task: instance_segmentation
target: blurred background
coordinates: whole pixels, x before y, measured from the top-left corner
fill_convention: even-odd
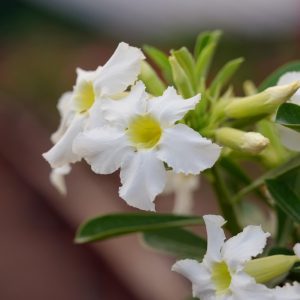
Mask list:
[[[141,246],[137,236],[124,237],[90,246],[78,246],[72,242],[77,227],[84,220],[100,214],[131,210],[117,196],[118,174],[103,177],[93,175],[84,164],[76,165],[71,175],[67,178],[68,196],[63,199],[50,184],[48,179],[50,168],[40,155],[51,147],[50,134],[56,129],[59,119],[56,109],[56,101],[62,93],[72,89],[76,77],[75,68],[94,69],[105,62],[120,40],[139,47],[146,43],[166,50],[184,45],[191,48],[198,33],[208,29],[222,29],[224,34],[212,68],[212,74],[218,70],[226,60],[242,56],[247,60],[235,78],[236,87],[250,77],[257,85],[272,71],[285,62],[300,58],[300,0],[246,0],[242,1],[230,0],[163,0],[33,0],[27,1],[1,0],[0,21],[0,161],[0,226],[1,230],[0,253],[0,299],[7,300],[60,300],[64,299],[81,300],[107,299],[168,300],[187,299],[190,293],[189,284],[169,270],[174,259]],[[211,192],[204,182],[200,191],[195,194],[196,203],[195,211],[200,214],[218,212]],[[162,196],[156,201],[159,212],[172,211],[173,201],[172,196]]]

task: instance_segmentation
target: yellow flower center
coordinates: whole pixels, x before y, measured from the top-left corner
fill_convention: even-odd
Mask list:
[[[215,263],[212,269],[212,273],[211,277],[216,289],[216,294],[219,295],[225,293],[229,287],[231,283],[231,275],[228,268],[227,264],[225,262],[221,262],[219,263]]]
[[[161,137],[162,130],[158,121],[148,114],[143,116],[138,116],[133,119],[130,123],[128,127],[127,134],[130,140],[136,148],[148,149],[154,147],[159,141]]]
[[[94,90],[93,83],[89,81],[83,81],[77,91],[75,92],[74,99],[75,105],[77,112],[81,113],[86,111],[90,109],[93,104],[95,100],[95,94]]]

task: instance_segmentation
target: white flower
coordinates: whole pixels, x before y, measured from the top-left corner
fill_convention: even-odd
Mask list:
[[[192,212],[194,201],[194,194],[195,190],[199,187],[200,183],[200,175],[186,175],[182,173],[177,174],[172,171],[168,171],[167,174],[166,186],[165,187],[163,193],[166,194],[174,193],[175,198],[174,201],[174,205],[173,212],[176,214],[189,214]]]
[[[260,226],[248,226],[240,233],[224,242],[225,236],[222,226],[225,224],[225,220],[220,216],[210,215],[203,216],[206,225],[207,235],[207,251],[202,263],[190,259],[180,260],[173,265],[172,270],[177,272],[188,278],[192,283],[194,297],[198,297],[202,300],[247,300],[260,299],[265,300],[272,299],[272,295],[269,289],[265,286],[261,284],[257,284],[253,278],[244,272],[245,263],[255,256],[261,253],[266,244],[266,240],[269,234],[264,232]]]
[[[54,136],[55,144],[49,151],[43,154],[44,158],[48,161],[53,168],[61,167],[69,163],[74,163],[82,158],[73,152],[72,147],[74,139],[84,128],[102,125],[103,121],[100,108],[102,97],[113,97],[125,91],[130,85],[134,84],[141,69],[141,62],[144,57],[143,53],[138,48],[132,47],[125,43],[120,43],[113,55],[104,66],[98,68],[94,71],[86,71],[79,69],[77,71],[77,80],[72,93],[64,103],[61,103],[61,107],[63,118],[61,125]]]
[[[295,151],[300,152],[300,133],[294,130],[278,124],[277,125],[278,132],[279,134],[282,142],[285,147],[293,151]],[[277,84],[278,85],[283,85],[291,83],[295,81],[300,81],[300,72],[288,72],[281,76]],[[298,105],[300,105],[300,88],[291,98],[289,102]]]
[[[119,190],[119,194],[129,205],[146,210],[154,210],[154,198],[163,191],[166,179],[166,173],[164,162],[173,169],[174,173],[197,174],[203,170],[211,167],[220,156],[220,147],[202,136],[184,124],[176,124],[187,112],[195,107],[199,100],[199,95],[185,100],[177,94],[174,88],[170,87],[159,97],[150,99],[145,90],[143,82],[138,82],[132,89],[127,97],[121,100],[103,100],[103,114],[109,125],[105,127],[98,127],[84,132],[74,141],[74,151],[88,162],[95,173],[104,174],[109,174],[121,168],[120,176],[122,185]]]

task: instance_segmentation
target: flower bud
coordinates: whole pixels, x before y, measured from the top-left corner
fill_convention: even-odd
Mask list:
[[[279,105],[285,102],[290,99],[295,92],[299,89],[300,85],[300,81],[296,81],[292,83],[285,85],[271,87],[267,89],[260,93],[246,97],[234,98],[231,101],[225,108],[225,113],[228,117],[235,118],[244,118],[273,113],[277,109]]]
[[[275,255],[251,260],[246,263],[244,270],[247,274],[255,278],[257,283],[266,283],[270,281],[278,278],[282,276],[286,275],[295,263],[299,261],[299,257],[295,256],[281,255]]]
[[[257,154],[263,150],[269,143],[269,139],[265,137],[261,134],[256,132],[245,132],[237,129],[226,127],[224,127],[217,130],[215,134],[217,141],[223,145],[231,148],[236,151],[247,152],[253,154]]]

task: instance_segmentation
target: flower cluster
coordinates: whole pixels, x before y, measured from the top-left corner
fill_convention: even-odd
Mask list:
[[[203,259],[202,263],[191,259],[180,260],[174,264],[172,270],[178,272],[186,277],[192,282],[193,288],[193,296],[198,297],[202,300],[237,300],[241,299],[246,300],[251,299],[276,300],[295,300],[300,299],[300,284],[295,282],[291,285],[287,283],[285,286],[272,289],[262,284],[267,282],[283,274],[289,270],[295,262],[300,261],[300,243],[293,248],[297,256],[280,256],[276,255],[265,258],[251,259],[259,254],[261,254],[266,244],[267,238],[271,235],[262,230],[260,226],[248,226],[240,233],[224,242],[225,236],[222,226],[226,223],[223,217],[214,215],[207,215],[203,217],[206,225],[207,235],[207,252]]]
[[[107,63],[93,71],[85,71],[78,69],[78,76],[73,91],[66,94],[60,99],[58,106],[61,116],[61,123],[57,131],[52,137],[54,145],[44,156],[54,170],[52,174],[52,180],[63,192],[62,176],[70,171],[69,164],[85,159],[95,173],[100,174],[110,174],[120,169],[120,176],[122,185],[119,190],[119,194],[129,205],[146,210],[155,210],[153,202],[156,196],[163,191],[166,183],[166,166],[176,173],[197,174],[213,165],[219,157],[221,148],[186,125],[180,122],[189,110],[193,110],[200,100],[200,95],[185,99],[180,96],[173,87],[168,87],[160,97],[154,97],[146,92],[146,88],[142,81],[138,80],[144,55],[140,50],[122,42]]]

